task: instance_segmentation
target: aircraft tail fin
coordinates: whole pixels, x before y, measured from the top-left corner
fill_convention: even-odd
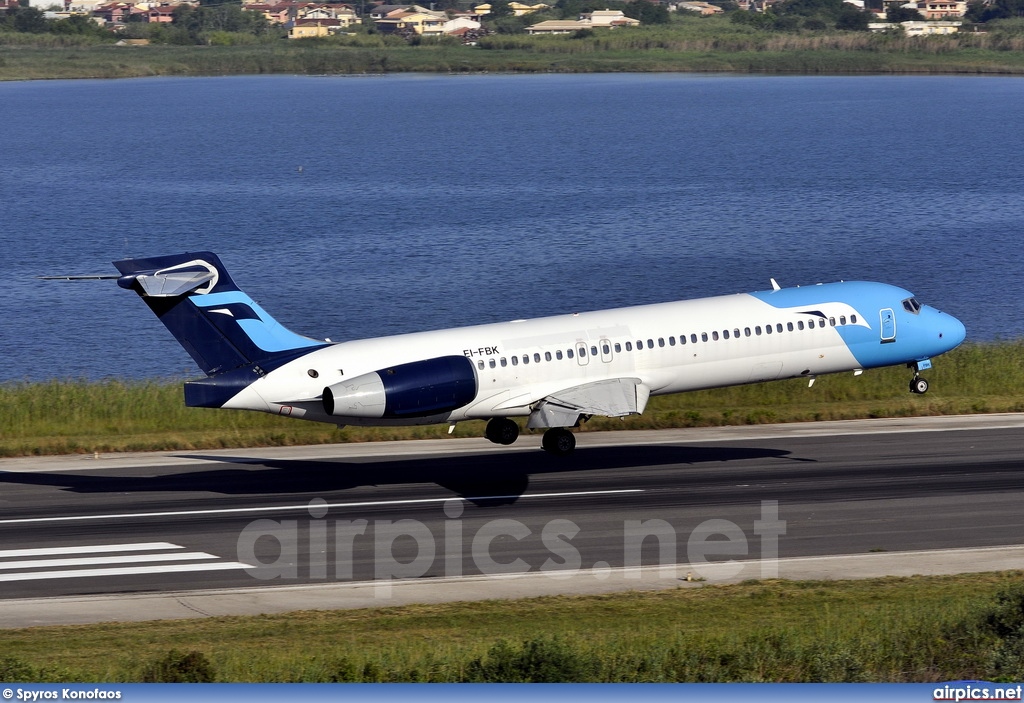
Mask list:
[[[252,368],[259,375],[327,343],[295,334],[281,325],[235,285],[219,258],[211,252],[198,252],[139,259],[128,259],[112,262],[121,275],[117,282],[123,288],[135,291],[147,304],[199,366],[209,377],[240,368]]]

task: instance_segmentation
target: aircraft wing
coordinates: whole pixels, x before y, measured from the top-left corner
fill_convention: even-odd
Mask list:
[[[599,381],[570,387],[548,395],[536,404],[528,420],[527,428],[558,427],[574,426],[581,415],[596,415],[616,417],[642,413],[649,399],[650,389],[638,378],[619,378]]]

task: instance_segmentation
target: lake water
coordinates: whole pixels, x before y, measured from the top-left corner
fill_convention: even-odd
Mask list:
[[[206,249],[218,251],[237,281],[283,323],[299,332],[334,340],[768,288],[770,276],[787,285],[865,278],[898,284],[965,321],[971,340],[1024,336],[1024,167],[1024,79],[969,77],[774,77],[670,75],[398,76],[368,78],[291,76],[0,83],[0,379],[193,377],[199,372],[137,297],[112,283],[41,283],[39,274],[113,273],[112,259]]]

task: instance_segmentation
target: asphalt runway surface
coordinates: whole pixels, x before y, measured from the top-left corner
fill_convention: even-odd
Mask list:
[[[524,436],[514,447],[499,447],[482,440],[444,440],[250,450],[0,460],[0,600],[7,603],[25,599],[148,594],[394,582],[487,583],[480,576],[539,574],[555,577],[586,573],[599,580],[623,569],[681,564],[702,578],[701,564],[840,555],[863,555],[1024,545],[1024,483],[1021,479],[1024,414],[641,432],[581,433],[575,455],[555,458],[539,449],[539,436]]]

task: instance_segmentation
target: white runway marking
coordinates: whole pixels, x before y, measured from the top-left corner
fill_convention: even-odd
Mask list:
[[[301,510],[310,510],[309,503],[294,505],[285,505],[239,508],[114,514],[9,519],[0,520],[0,525],[55,522],[84,521],[140,518],[238,514]],[[586,491],[515,495],[475,496],[468,497],[454,496],[441,498],[335,503],[325,503],[315,507],[320,508],[343,508],[442,503],[452,500],[475,501],[516,499],[520,500],[540,498],[589,496],[640,493],[644,489],[616,489],[614,490]]]
[[[0,550],[0,559],[16,557],[49,556],[96,553],[137,551],[149,551],[173,549],[184,549],[179,545],[163,542],[155,542],[151,543],[118,544],[108,545],[92,545],[68,547]]]
[[[0,582],[5,582],[168,573],[195,572],[254,568],[250,565],[232,561],[219,561],[220,557],[204,552],[185,551],[183,546],[165,542],[72,546],[43,548],[0,550],[0,573]],[[84,568],[116,564],[138,564],[134,566],[106,566],[102,568]]]

